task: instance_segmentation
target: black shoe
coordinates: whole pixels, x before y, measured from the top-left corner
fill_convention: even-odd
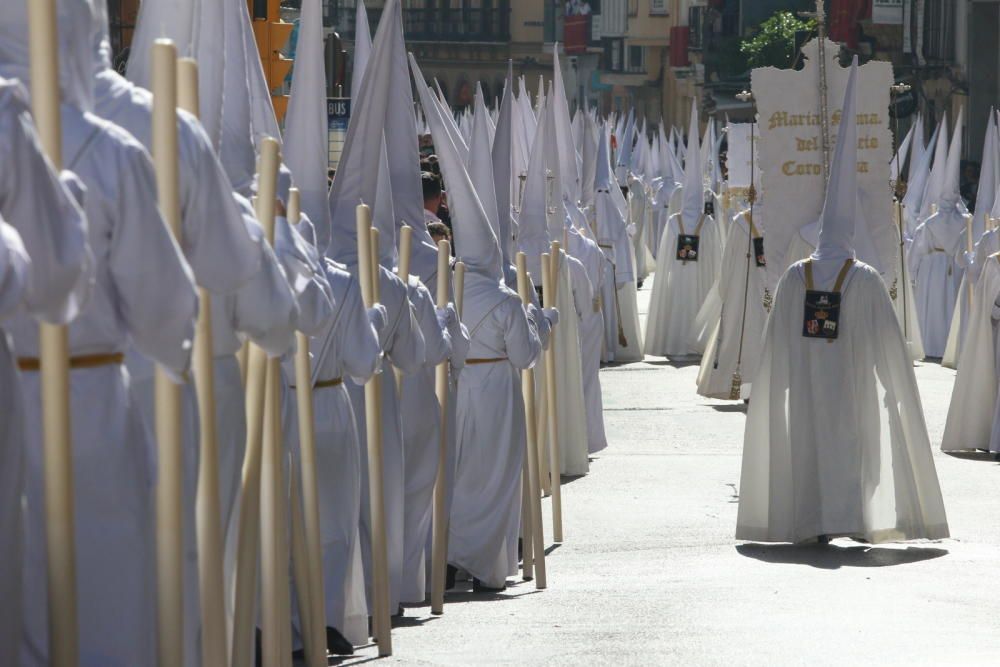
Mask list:
[[[392,616],[392,618],[396,619],[401,618],[404,616],[405,611],[402,605],[398,605],[396,612]]]
[[[326,627],[326,640],[328,653],[335,655],[354,655],[354,647],[336,628],[330,627]]]
[[[642,280],[638,280],[640,281],[637,281],[637,289],[641,289],[643,285],[643,281]]]
[[[446,575],[445,590],[450,590],[454,588],[456,584],[457,572],[457,567],[449,564],[447,566]]]
[[[518,541],[517,556],[519,562],[523,562],[523,538],[518,537]]]
[[[830,543],[832,538],[828,535],[819,535],[817,538],[817,542],[822,545],[826,545]]]
[[[259,628],[255,628],[255,649],[256,659],[255,661],[256,667],[262,667],[263,662],[262,657],[263,652],[262,649],[262,633]]]
[[[293,650],[292,655],[293,663],[298,662],[303,662],[306,660],[306,656],[304,648]]]
[[[495,594],[500,593],[506,590],[506,585],[498,588],[484,585],[480,580],[473,578],[473,592],[476,593]]]

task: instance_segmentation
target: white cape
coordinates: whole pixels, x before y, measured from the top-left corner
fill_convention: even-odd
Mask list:
[[[843,291],[839,339],[832,343],[802,336],[805,286],[801,263],[790,268],[779,283],[768,325],[746,425],[736,537],[741,540],[799,542],[823,535],[857,536],[874,543],[894,540],[948,537],[948,526],[912,365],[882,279],[872,268],[858,262],[848,275]]]
[[[985,449],[1000,453],[1000,424],[997,419],[997,401],[998,355],[995,316],[997,309],[995,302],[1000,290],[1000,262],[995,256],[988,259],[977,284],[973,307],[959,358],[958,369],[942,443],[942,451]]]

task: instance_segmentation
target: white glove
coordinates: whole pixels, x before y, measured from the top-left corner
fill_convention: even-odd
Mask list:
[[[637,232],[637,227],[635,223],[629,223],[626,228],[629,237],[634,237]]]
[[[86,186],[83,182],[74,172],[68,170],[64,170],[59,173],[59,179],[62,184],[73,197],[77,204],[82,208],[85,206],[85,202],[87,190]]]
[[[381,337],[381,334],[387,323],[387,312],[383,304],[375,304],[375,305],[367,310],[369,321],[379,337]]]
[[[454,304],[448,303],[445,308],[435,308],[438,324],[442,331],[450,331],[458,319]]]
[[[559,321],[559,311],[553,307],[543,308],[542,313],[545,319],[548,320],[550,327],[553,327],[557,325]]]
[[[536,325],[537,332],[540,340],[542,349],[547,349],[551,330],[551,324],[549,319],[545,316],[544,311],[533,304],[529,303],[526,308],[529,319]]]

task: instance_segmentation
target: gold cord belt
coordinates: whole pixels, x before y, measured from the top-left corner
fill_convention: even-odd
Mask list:
[[[71,369],[79,369],[92,368],[110,365],[121,365],[124,361],[124,353],[107,353],[103,354],[84,355],[70,358],[69,365]],[[29,357],[22,357],[17,360],[19,369],[24,372],[36,372],[40,370],[41,366],[41,362],[39,358]]]
[[[334,378],[334,379],[319,381],[314,385],[314,388],[323,388],[339,386],[343,383],[343,378]],[[290,388],[294,389],[297,387],[294,385],[289,385]]]

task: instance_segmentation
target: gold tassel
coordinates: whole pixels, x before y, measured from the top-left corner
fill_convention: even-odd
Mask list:
[[[763,300],[763,305],[766,311],[770,313],[772,305],[773,301],[773,298],[768,288],[765,287],[764,291]]]
[[[889,293],[892,301],[896,301],[898,294],[898,279],[899,278],[895,279],[890,288]]]
[[[624,347],[628,347],[628,341],[624,333],[623,326],[622,328],[621,324],[619,320],[618,331],[618,341],[620,346],[624,348]]]
[[[739,370],[733,373],[729,400],[740,400],[741,396],[742,379]]]

